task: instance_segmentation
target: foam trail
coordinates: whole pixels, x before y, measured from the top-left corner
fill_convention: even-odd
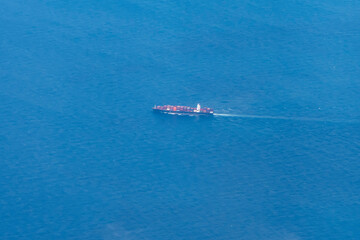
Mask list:
[[[358,120],[335,119],[329,119],[315,118],[295,117],[274,116],[264,115],[255,115],[235,114],[221,114],[215,113],[214,116],[230,117],[247,118],[267,119],[285,120],[296,121],[305,121],[324,122],[344,123],[360,123],[360,121]]]

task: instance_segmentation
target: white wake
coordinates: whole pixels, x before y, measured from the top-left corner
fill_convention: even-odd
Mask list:
[[[316,118],[296,117],[277,116],[263,115],[256,115],[236,114],[228,114],[218,113],[214,113],[214,116],[225,117],[229,117],[248,118],[267,119],[285,120],[296,121],[305,121],[324,122],[328,122],[347,123],[360,123],[360,121],[359,120],[347,119],[334,119]]]

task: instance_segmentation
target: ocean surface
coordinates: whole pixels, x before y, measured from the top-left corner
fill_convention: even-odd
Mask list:
[[[0,240],[66,240],[70,239],[103,240],[235,240],[270,239],[279,240],[360,239],[360,1],[316,0],[173,1],[126,0],[58,0],[0,0]],[[167,104],[197,106],[213,107],[218,115],[207,117],[165,116],[151,112],[151,106]]]

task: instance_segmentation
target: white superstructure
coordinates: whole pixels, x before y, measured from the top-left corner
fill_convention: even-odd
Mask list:
[[[200,112],[201,108],[200,104],[198,102],[196,111],[199,112]]]

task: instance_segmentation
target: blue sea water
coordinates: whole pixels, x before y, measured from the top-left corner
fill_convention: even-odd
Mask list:
[[[186,1],[110,0],[96,1],[0,0],[0,239],[88,239],[121,240],[217,239],[221,240],[256,239],[296,240],[311,239],[360,239],[360,2],[332,0],[228,1]],[[218,115],[211,118],[164,116],[152,113],[152,105],[174,104],[195,106],[199,102],[204,106],[214,108]]]

